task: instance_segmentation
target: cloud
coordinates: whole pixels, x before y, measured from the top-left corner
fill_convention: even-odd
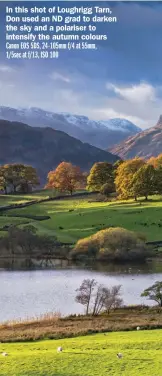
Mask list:
[[[111,90],[122,98],[130,102],[135,103],[142,103],[150,101],[155,101],[156,99],[156,89],[151,85],[147,83],[141,82],[139,84],[127,86],[118,86],[110,83],[106,84],[106,88],[109,90]]]
[[[65,75],[57,72],[53,72],[50,76],[51,79],[53,80],[62,81],[66,83],[70,83],[71,81],[71,79]]]
[[[14,72],[14,69],[8,65],[0,65],[0,72],[5,73],[10,73]]]

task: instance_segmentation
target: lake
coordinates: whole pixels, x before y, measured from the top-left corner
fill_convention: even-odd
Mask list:
[[[8,320],[22,319],[37,316],[49,312],[59,312],[63,315],[67,315],[73,313],[83,313],[83,309],[81,305],[75,302],[76,290],[80,285],[84,278],[94,278],[100,283],[109,286],[122,284],[122,295],[125,305],[143,303],[148,304],[148,300],[140,297],[141,292],[158,280],[162,280],[162,264],[158,263],[153,265],[149,264],[141,267],[137,266],[130,269],[130,266],[106,266],[102,264],[90,269],[76,268],[77,267],[63,269],[49,270],[10,271],[0,271],[0,300],[1,304],[0,315],[0,322]]]

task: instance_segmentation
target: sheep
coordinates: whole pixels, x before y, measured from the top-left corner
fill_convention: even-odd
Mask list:
[[[124,356],[120,353],[117,354],[118,359],[120,359]]]
[[[140,328],[141,327],[137,326],[137,330],[140,330]]]
[[[5,351],[4,353],[3,351],[2,356],[8,356],[8,355]]]
[[[57,352],[62,352],[63,351],[62,347],[58,347],[57,350]]]

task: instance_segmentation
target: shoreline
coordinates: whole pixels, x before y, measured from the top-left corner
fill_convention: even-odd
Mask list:
[[[63,269],[68,267],[72,267],[81,268],[79,267],[88,268],[94,268],[98,265],[103,266],[107,265],[107,267],[110,266],[128,267],[130,264],[132,267],[141,266],[146,266],[149,264],[156,262],[162,263],[162,255],[158,254],[156,256],[150,257],[143,261],[140,260],[136,262],[128,260],[129,261],[118,261],[102,259],[101,260],[87,259],[80,261],[76,260],[71,260],[70,258],[52,257],[42,257],[40,256],[31,258],[26,255],[16,256],[12,257],[8,256],[0,256],[0,271],[9,270],[43,270],[60,268]]]
[[[162,308],[158,307],[136,306],[138,307],[128,306],[128,307],[117,309],[109,314],[105,314],[98,316],[73,315],[65,317],[60,317],[56,314],[50,315],[45,315],[42,317],[15,323],[13,322],[4,323],[0,324],[0,343],[13,342],[20,342],[37,341],[45,339],[57,339],[84,336],[95,333],[127,331],[131,331],[136,330],[137,326],[142,330],[162,329]]]

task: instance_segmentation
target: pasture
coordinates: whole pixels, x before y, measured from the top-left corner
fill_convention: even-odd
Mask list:
[[[0,344],[0,353],[4,351],[8,353],[8,356],[4,357],[0,354],[0,375],[3,376],[108,376],[160,376],[162,373],[162,330],[154,330],[152,331],[144,331],[124,332],[95,334],[90,336],[81,337],[59,340],[48,340],[35,342]],[[120,351],[123,355],[123,359],[118,359],[116,355]],[[63,352],[57,354],[57,348],[62,345]]]
[[[56,235],[59,241],[71,243],[75,243],[79,239],[90,235],[104,228],[111,227],[123,227],[127,229],[145,234],[148,241],[162,240],[162,199],[158,196],[153,196],[148,202],[142,201],[135,202],[131,200],[127,201],[98,202],[94,200],[90,196],[84,197],[83,196],[78,198],[74,197],[65,199],[50,201],[35,204],[25,208],[13,209],[10,211],[4,212],[0,217],[0,227],[4,220],[4,224],[10,224],[14,223],[23,227],[25,226],[27,222],[35,226],[38,232],[41,233],[52,236]],[[49,220],[38,221],[32,218],[32,216],[46,216],[50,216]],[[41,192],[39,195],[34,194],[30,196],[24,196],[24,200],[36,198],[41,199]],[[12,200],[16,200],[23,199],[23,196],[12,196]],[[43,193],[44,197],[48,197],[48,192],[44,191]],[[11,200],[11,196],[6,196],[4,200]],[[26,217],[31,216],[30,219]]]

